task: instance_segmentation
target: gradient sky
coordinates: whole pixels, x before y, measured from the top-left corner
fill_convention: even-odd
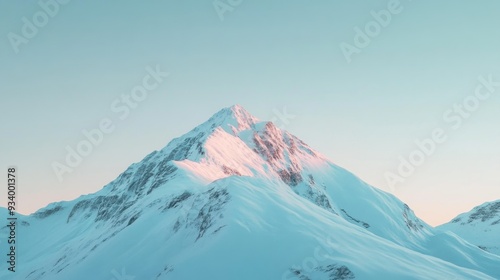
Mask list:
[[[361,53],[353,55],[351,63],[347,63],[339,46],[343,42],[353,44],[356,27],[364,28],[373,18],[370,12],[385,9],[390,1],[244,1],[220,21],[211,1],[71,1],[60,9],[16,54],[9,40],[8,33],[22,34],[23,17],[30,19],[42,8],[34,1],[12,1],[0,0],[0,95],[0,167],[15,165],[19,168],[19,209],[21,213],[31,213],[51,202],[70,199],[99,190],[133,163],[199,124],[223,107],[239,103],[261,120],[272,120],[284,108],[295,116],[285,128],[337,163],[378,188],[389,190],[384,174],[397,169],[400,155],[407,157],[416,147],[413,140],[428,137],[436,127],[446,128],[449,138],[407,181],[391,191],[415,210],[416,214],[432,225],[443,223],[483,202],[500,199],[500,109],[500,89],[484,102],[458,130],[450,130],[442,114],[473,93],[479,77],[491,75],[500,81],[499,1],[400,1],[402,8]],[[61,184],[52,170],[52,161],[64,161],[66,145],[74,146],[84,138],[80,130],[96,128],[101,119],[114,116],[109,104],[141,83],[148,66],[157,66],[170,73],[169,77],[123,120],[115,120],[116,128]],[[0,187],[0,205],[5,206],[6,187]]]

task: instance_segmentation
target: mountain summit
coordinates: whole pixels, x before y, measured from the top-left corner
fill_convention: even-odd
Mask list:
[[[171,141],[165,148],[151,153],[140,162],[133,164],[100,191],[69,202],[56,202],[31,215],[20,217],[19,239],[22,261],[15,279],[62,280],[112,279],[120,271],[138,279],[304,279],[491,279],[500,278],[500,257],[488,253],[452,234],[436,230],[419,219],[408,206],[392,195],[368,185],[351,173],[339,167],[295,136],[269,122],[259,121],[239,105],[220,110],[207,121],[184,135]],[[0,233],[2,240],[8,237],[8,230],[5,226]],[[10,277],[5,271],[0,271],[0,278]]]
[[[239,132],[247,129],[251,129],[259,120],[252,115],[241,106],[239,105],[235,105],[223,109],[214,115],[208,122],[215,125],[223,128],[228,132],[238,133]],[[226,129],[230,129],[229,131]]]

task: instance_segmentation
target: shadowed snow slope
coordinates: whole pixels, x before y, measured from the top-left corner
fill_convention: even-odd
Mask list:
[[[392,195],[367,185],[351,173],[337,166],[296,137],[268,122],[261,122],[239,106],[222,109],[206,122],[179,138],[174,139],[162,150],[153,152],[140,162],[132,165],[116,179],[98,192],[69,202],[54,203],[32,215],[19,217],[19,266],[14,278],[5,270],[0,271],[0,279],[118,279],[124,274],[140,279],[368,279],[500,279],[500,257],[488,253],[452,234],[436,230],[417,218],[409,207]],[[8,233],[5,226],[0,233],[4,241]]]

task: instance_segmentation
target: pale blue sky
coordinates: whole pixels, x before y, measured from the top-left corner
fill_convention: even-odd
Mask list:
[[[385,9],[390,1],[244,1],[220,21],[211,1],[72,1],[59,9],[55,16],[15,53],[7,37],[10,32],[21,34],[23,16],[30,19],[41,9],[35,1],[25,2],[0,0],[0,93],[2,98],[0,104],[0,166],[17,165],[20,170],[20,208],[22,213],[31,213],[53,201],[74,199],[81,194],[94,192],[115,178],[128,166],[204,121],[221,108],[238,103],[262,120],[275,118],[273,110],[285,108],[296,116],[286,128],[337,163],[353,172],[369,183],[387,190],[384,172],[397,170],[399,155],[406,156],[415,149],[414,139],[426,137],[437,127],[449,127],[442,119],[443,112],[473,93],[479,76],[492,74],[500,82],[500,22],[498,1],[401,1],[402,12],[392,16],[392,21],[348,64],[339,47],[343,41],[353,45],[354,27],[363,28],[372,18],[371,11]],[[420,217],[432,224],[442,223],[482,202],[500,198],[500,127],[500,88],[457,131],[449,131],[449,140],[412,176],[393,192],[413,208]],[[64,160],[66,145],[75,146],[83,137],[80,130],[96,128],[101,119],[113,116],[109,104],[142,82],[146,66],[157,66],[172,74],[123,121],[115,120],[116,128],[61,184],[53,173],[51,163]]]

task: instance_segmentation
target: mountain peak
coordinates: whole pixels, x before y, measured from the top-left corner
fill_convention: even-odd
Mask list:
[[[231,112],[235,114],[250,114],[244,107],[239,104],[236,104],[229,107],[224,108],[220,111],[227,111]]]
[[[227,133],[236,134],[241,131],[254,127],[259,121],[258,119],[251,114],[242,106],[237,104],[230,107],[224,108],[215,114],[208,121],[211,125],[213,127],[221,126]]]

